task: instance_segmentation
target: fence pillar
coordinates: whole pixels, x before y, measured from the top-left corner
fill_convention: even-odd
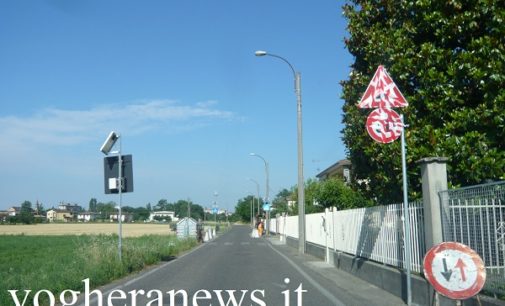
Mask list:
[[[424,158],[416,162],[421,166],[422,186],[422,190],[424,211],[425,237],[426,248],[429,249],[434,245],[443,242],[442,230],[441,207],[439,191],[447,190],[447,175],[446,164],[449,158],[441,157],[431,157],[429,158]]]

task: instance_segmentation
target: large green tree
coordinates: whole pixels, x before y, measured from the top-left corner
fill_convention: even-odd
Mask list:
[[[317,202],[324,207],[335,207],[340,210],[371,206],[371,201],[363,197],[360,193],[353,190],[341,179],[334,177],[318,182],[318,187],[315,196]]]
[[[235,211],[232,220],[236,221],[240,221],[246,223],[251,222],[251,211],[253,200],[255,204],[256,202],[255,198],[251,195],[248,196],[243,198],[238,201],[235,207]],[[253,217],[253,219],[256,214],[256,211],[252,216]]]
[[[21,205],[20,212],[19,221],[26,224],[30,224],[34,222],[34,217],[33,213],[32,204],[30,201],[24,201]]]
[[[505,7],[502,1],[495,0],[437,1],[426,0],[410,1],[391,1],[353,0],[344,5],[344,13],[348,20],[349,37],[345,39],[346,46],[354,58],[349,79],[343,81],[344,115],[343,139],[353,166],[353,172],[356,179],[367,180],[369,184],[362,184],[361,188],[382,203],[393,202],[401,199],[401,158],[399,141],[387,145],[375,143],[368,135],[365,129],[365,122],[370,110],[357,109],[357,105],[378,66],[383,64],[408,101],[410,106],[397,111],[404,114],[408,127],[406,131],[408,174],[411,197],[420,197],[420,171],[416,161],[424,157],[437,156],[449,157],[448,174],[450,183],[455,186],[480,183],[486,179],[503,179],[505,167]]]
[[[89,206],[88,210],[91,212],[96,212],[97,210],[97,205],[98,203],[96,198],[91,198],[89,202]]]

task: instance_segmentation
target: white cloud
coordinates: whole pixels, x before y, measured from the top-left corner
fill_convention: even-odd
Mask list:
[[[210,124],[214,120],[233,119],[237,116],[231,112],[218,109],[215,101],[205,102],[194,105],[185,105],[175,101],[163,100],[150,100],[124,105],[110,105],[93,108],[86,110],[45,109],[30,116],[12,116],[0,117],[0,147],[21,151],[43,146],[58,146],[75,145],[96,140],[97,135],[104,135],[112,129],[132,135],[139,135],[152,130],[168,130],[179,132],[193,129]]]

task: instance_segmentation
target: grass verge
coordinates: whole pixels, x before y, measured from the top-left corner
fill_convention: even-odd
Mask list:
[[[122,262],[118,258],[118,237],[113,235],[51,236],[30,236],[18,235],[14,236],[0,236],[0,306],[15,305],[7,289],[20,290],[19,297],[23,294],[25,290],[32,290],[32,297],[34,292],[45,289],[51,291],[55,296],[66,289],[82,290],[82,280],[88,278],[93,288],[102,285],[170,257],[175,256],[194,247],[197,243],[195,239],[179,240],[174,236],[150,235],[123,239]],[[32,305],[31,302],[24,305]]]

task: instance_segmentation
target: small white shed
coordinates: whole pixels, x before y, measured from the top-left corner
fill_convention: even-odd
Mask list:
[[[177,237],[180,238],[196,237],[197,235],[197,221],[192,218],[185,217],[177,222]]]

